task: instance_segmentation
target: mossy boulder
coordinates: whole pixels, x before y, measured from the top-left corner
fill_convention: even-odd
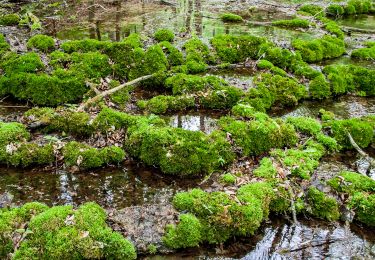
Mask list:
[[[351,194],[353,194],[356,192],[375,192],[375,181],[370,178],[359,173],[353,172],[343,171],[345,172],[342,172],[337,176],[331,179],[327,182],[332,188],[339,192],[343,192]]]
[[[80,206],[77,210],[73,210],[72,206],[57,206],[49,208],[42,204],[27,204],[19,209],[14,209],[5,213],[0,214],[12,214],[19,215],[23,211],[30,212],[27,225],[26,235],[14,255],[14,259],[27,259],[31,258],[46,259],[83,259],[96,258],[119,259],[136,259],[136,254],[134,246],[127,240],[119,234],[112,231],[106,224],[106,213],[100,206],[95,203],[87,203]],[[14,233],[22,226],[16,226],[6,223]]]
[[[35,35],[28,40],[27,45],[28,48],[34,48],[43,52],[47,52],[53,50],[55,46],[55,42],[53,38],[49,36],[45,35]]]
[[[154,39],[159,42],[168,41],[166,42],[171,42],[173,41],[175,36],[174,35],[173,31],[172,31],[168,29],[160,29],[156,31],[154,35]]]
[[[312,99],[322,99],[329,98],[331,95],[330,85],[328,81],[326,80],[325,76],[321,74],[310,81],[309,85],[309,89],[310,95]]]
[[[220,15],[220,19],[224,22],[228,22],[233,23],[243,22],[243,18],[239,15],[238,15],[231,13],[224,13]]]
[[[339,57],[345,53],[345,45],[343,40],[333,36],[326,35],[321,38],[312,40],[308,40],[296,39],[292,41],[292,45],[294,49],[300,52],[303,60],[309,63],[318,62],[327,59],[335,58]]]
[[[294,128],[291,124],[287,124],[280,120],[275,120],[266,117],[264,120],[254,120],[246,122],[233,119],[234,118],[224,117],[219,120],[219,125],[222,131],[229,133],[235,145],[244,156],[259,155],[268,151],[273,148],[280,148],[293,145],[297,142],[297,136]]]
[[[310,22],[308,20],[297,18],[289,20],[280,20],[274,21],[273,20],[272,25],[280,27],[293,28],[307,28],[310,26]]]
[[[97,168],[107,164],[117,164],[124,160],[125,156],[125,152],[120,148],[115,146],[111,146],[104,148],[100,149],[94,148],[85,144],[73,141],[65,145],[62,151],[64,158],[64,162],[68,167],[77,166],[82,170],[88,169]]]
[[[258,57],[262,44],[266,43],[266,40],[267,39],[250,35],[242,36],[224,35],[220,35],[214,37],[211,41],[212,46],[214,47],[217,54],[221,62],[226,63],[237,63],[243,61],[247,59],[255,59]]]
[[[355,192],[349,203],[349,207],[353,209],[355,212],[355,219],[369,226],[374,227],[375,225],[375,194],[371,194],[358,192],[356,194]]]
[[[9,148],[7,150],[7,146],[12,143],[16,145],[19,143],[21,143],[30,139],[30,135],[25,126],[19,123],[6,123],[0,122],[0,162],[6,163],[8,157],[10,153]]]
[[[167,174],[188,175],[206,174],[218,169],[222,166],[232,162],[234,158],[234,153],[232,152],[230,143],[226,139],[223,133],[214,132],[210,135],[206,135],[201,132],[169,127],[157,127],[153,126],[136,124],[128,130],[128,137],[125,143],[127,151],[134,157],[138,158],[148,165],[159,166],[162,171]]]
[[[307,194],[307,202],[310,208],[309,207],[310,214],[318,218],[325,219],[329,221],[331,221],[338,220],[340,216],[338,204],[336,200],[336,199],[330,197],[325,194],[314,187],[310,187]]]
[[[353,147],[351,143],[349,138],[348,133],[350,133],[355,142],[362,148],[366,148],[372,143],[374,136],[374,121],[369,121],[364,118],[351,118],[353,119],[339,120],[335,120],[330,122],[329,124],[332,130],[332,135],[342,147],[348,149],[352,149]]]
[[[204,72],[208,68],[208,64],[213,63],[214,59],[207,45],[203,43],[200,39],[199,39],[195,37],[186,42],[183,47],[184,50],[185,48],[186,54],[186,70],[190,73],[194,74]]]
[[[20,21],[20,18],[18,14],[14,13],[15,14],[7,14],[0,16],[0,25],[7,26],[11,26],[18,25]]]

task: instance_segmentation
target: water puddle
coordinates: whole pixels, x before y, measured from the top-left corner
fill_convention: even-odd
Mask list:
[[[307,101],[302,102],[298,107],[288,110],[278,111],[274,111],[270,113],[274,116],[279,116],[283,117],[294,116],[304,116],[317,117],[321,108],[334,113],[338,119],[344,119],[363,116],[368,115],[375,115],[375,98],[370,98],[350,96],[343,96],[333,100],[324,100],[319,102]]]
[[[177,114],[170,117],[169,118],[170,125],[173,127],[180,128],[193,131],[201,131],[207,134],[211,133],[212,132],[217,129],[217,123],[218,117],[219,115],[208,114],[204,113],[192,113],[187,115],[181,114]]]
[[[362,29],[368,29],[375,30],[375,16],[373,15],[359,15],[355,16],[350,16],[343,19],[340,19],[336,21],[339,25],[344,26]]]
[[[350,56],[341,56],[341,57],[334,59],[330,59],[322,62],[318,64],[323,67],[329,65],[353,65],[365,67],[369,69],[375,69],[375,61],[361,60],[353,59],[352,60]]]
[[[88,201],[95,201],[105,208],[114,208],[119,209],[135,205],[162,203],[168,202],[176,192],[187,189],[197,184],[192,180],[181,180],[174,178],[163,177],[158,174],[157,170],[141,168],[134,165],[130,165],[124,168],[110,169],[104,169],[91,172],[75,174],[63,171],[55,173],[51,172],[36,172],[8,169],[0,169],[0,194],[8,194],[13,197],[12,202],[16,205],[20,205],[27,202],[36,201],[42,202],[51,205],[62,205],[67,204],[77,206]]]

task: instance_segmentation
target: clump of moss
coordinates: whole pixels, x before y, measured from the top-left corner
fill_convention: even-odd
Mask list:
[[[8,257],[11,252],[12,254],[14,250],[13,239],[14,237],[20,235],[21,232],[25,230],[21,229],[26,226],[33,217],[47,210],[49,207],[41,203],[35,202],[30,203],[26,203],[21,207],[17,208],[13,208],[10,210],[4,211],[0,211],[0,257],[4,259]]]
[[[243,22],[243,18],[239,15],[238,15],[231,13],[224,13],[220,15],[220,19],[224,22],[229,22],[234,23]]]
[[[262,44],[266,43],[266,39],[264,38],[249,35],[243,36],[224,35],[220,35],[214,37],[211,42],[218,56],[223,63],[237,63],[243,61],[247,59],[255,59],[258,57]]]
[[[172,31],[168,29],[160,29],[156,31],[154,35],[154,39],[159,42],[168,41],[166,42],[171,42],[173,41],[175,36],[174,35],[173,31]]]
[[[36,53],[34,52],[30,52],[22,55],[18,55],[14,54],[7,58],[9,59],[5,61],[1,64],[1,66],[7,76],[19,74],[17,73],[35,73],[39,71],[43,71],[45,66],[41,60],[40,56]]]
[[[345,12],[344,7],[338,4],[333,4],[329,5],[326,9],[326,14],[330,16],[334,16],[337,17],[343,15]]]
[[[190,131],[178,128],[168,127],[157,127],[152,125],[144,124],[141,120],[141,124],[136,124],[128,129],[128,137],[126,140],[126,145],[127,149],[131,155],[141,160],[148,165],[152,165],[159,166],[164,173],[170,174],[187,175],[206,174],[220,168],[220,167],[233,161],[234,157],[230,144],[223,133],[215,132],[207,136],[201,132],[195,131]]]
[[[197,38],[192,38],[185,43],[183,47],[185,49],[186,53],[186,64],[185,64],[188,72],[194,74],[198,73],[203,72],[207,69],[208,65],[214,61],[212,56],[207,45]]]
[[[321,130],[322,128],[322,124],[321,126],[320,122],[313,118],[307,117],[288,117],[286,121],[286,122],[291,124],[299,131],[305,134],[311,135],[314,136],[318,134]]]
[[[326,35],[319,39],[308,40],[297,39],[292,41],[292,45],[294,49],[300,52],[303,60],[310,63],[317,62],[327,59],[339,57],[345,53],[345,45],[343,40],[333,36]]]
[[[30,138],[30,133],[26,130],[25,126],[19,123],[6,123],[0,122],[0,162],[4,162],[8,161],[6,160],[9,155],[8,151],[7,150],[7,146],[11,143],[17,144],[26,141]]]
[[[241,187],[236,194],[241,203],[239,203],[232,199],[226,194],[222,192],[216,192],[208,193],[198,189],[194,189],[189,192],[177,193],[173,199],[173,204],[175,208],[181,211],[186,211],[195,216],[199,221],[201,225],[201,242],[206,241],[211,244],[222,243],[232,236],[237,235],[245,236],[252,235],[260,225],[262,221],[268,217],[269,209],[269,204],[274,197],[274,193],[271,186],[267,183],[260,182],[246,185]],[[172,246],[179,243],[177,239],[175,243],[169,242]],[[184,243],[178,247],[184,247]],[[197,233],[194,228],[194,235]],[[194,242],[194,246],[198,245]],[[178,229],[172,229],[173,231]]]
[[[355,50],[351,53],[351,57],[356,59],[367,60],[374,60],[375,58],[375,42],[370,42],[366,43],[367,47],[364,48],[360,48]]]
[[[303,5],[297,10],[302,11],[304,11],[302,12],[308,13],[314,16],[319,15],[317,14],[322,13],[323,16],[323,8],[320,6],[312,4],[305,4]]]
[[[374,135],[374,122],[368,121],[364,118],[353,118],[351,119],[330,121],[329,124],[332,130],[332,135],[343,148],[349,149],[353,148],[348,137],[348,133],[350,133],[355,142],[362,148],[368,147],[372,142]]]
[[[318,218],[325,219],[331,221],[338,220],[340,216],[338,205],[337,201],[333,198],[329,197],[314,187],[310,187],[307,194],[307,198],[308,204],[310,207],[310,213],[314,216]]]
[[[56,206],[48,209],[45,205],[41,204],[27,204],[19,209],[14,209],[9,212],[12,214],[14,210],[16,214],[26,207],[30,209],[25,211],[31,216],[27,226],[26,235],[19,248],[14,255],[14,259],[23,259],[32,257],[41,259],[42,258],[54,259],[59,258],[68,259],[73,258],[77,259],[86,258],[136,259],[136,253],[133,245],[119,234],[112,231],[106,224],[106,213],[100,206],[95,203],[87,203],[80,206],[77,210],[73,210],[72,206]],[[12,226],[11,230],[17,230],[18,226]]]
[[[324,17],[325,18],[320,18],[320,21],[323,22],[324,26],[325,29],[329,32],[336,36],[340,39],[344,39],[345,34],[344,33],[341,29],[339,25],[334,21]]]
[[[28,48],[34,48],[44,52],[47,52],[53,50],[55,46],[55,42],[53,38],[49,36],[43,35],[35,35],[28,40],[27,45]]]
[[[104,78],[110,75],[112,71],[111,65],[110,65],[108,56],[97,52],[90,52],[86,53],[72,53],[70,60],[72,62],[69,67],[70,71],[75,71],[83,75],[87,78],[92,80],[95,79]]]
[[[349,203],[349,207],[355,210],[355,219],[361,222],[366,224],[366,225],[374,227],[375,225],[375,194],[371,194],[358,192],[354,194]]]
[[[220,179],[221,181],[222,182],[229,185],[235,184],[236,180],[236,176],[232,175],[234,174],[227,173],[223,175],[222,175]]]
[[[280,27],[293,28],[307,28],[310,26],[310,22],[308,20],[297,18],[289,20],[280,20],[274,21],[273,20],[272,25]]]
[[[358,173],[354,172],[351,172],[345,171],[343,172],[342,172],[337,176],[329,180],[327,183],[338,192],[343,192],[352,194],[356,192],[375,192],[375,181],[368,177]]]
[[[230,133],[235,145],[241,152],[241,154],[246,156],[253,155],[259,155],[270,150],[272,148],[276,147],[281,148],[287,146],[294,145],[297,141],[297,136],[294,128],[291,124],[286,124],[280,120],[274,120],[266,116],[263,120],[255,120],[246,122],[233,119],[234,118],[224,117],[219,120],[219,125],[223,131]]]
[[[170,67],[171,66],[175,66],[182,65],[184,61],[183,56],[183,54],[175,47],[169,42],[165,41],[162,42],[158,44],[162,47],[162,48],[167,58]]]
[[[158,96],[152,98],[152,99],[145,101],[143,100],[138,102],[137,105],[141,108],[145,109],[150,112],[156,114],[163,114],[167,112],[176,111],[187,110],[185,109],[191,108],[195,106],[195,97],[183,95],[175,97],[173,96],[158,95]]]
[[[275,178],[277,173],[277,171],[273,164],[272,160],[270,158],[266,157],[264,157],[260,162],[260,163],[259,167],[254,170],[253,173],[256,177],[267,178]]]
[[[297,148],[284,150],[278,149],[271,151],[271,155],[273,156],[289,169],[292,175],[299,177],[303,179],[309,179],[314,170],[318,167],[320,158],[325,154],[325,150],[324,146],[310,139],[305,146]]]
[[[99,149],[91,147],[85,144],[72,141],[65,145],[62,151],[64,157],[64,161],[66,165],[70,167],[77,166],[82,169],[86,169],[97,168],[107,164],[115,163],[115,164],[119,163],[124,160],[125,156],[125,152],[121,148],[114,146],[110,146],[105,148]]]
[[[6,159],[5,158],[7,164],[17,167],[28,167],[32,165],[46,165],[51,164],[56,161],[53,147],[50,143],[43,146],[33,143],[22,143],[16,148],[7,154]]]
[[[86,40],[81,40],[67,41],[62,44],[61,47],[64,51],[68,53],[79,52],[91,52],[100,51],[104,49],[110,45],[111,43],[109,42],[96,40],[94,39],[84,39]]]
[[[347,15],[360,14],[366,14],[372,12],[372,2],[369,0],[352,0],[348,1],[346,6],[344,7],[346,16]]]
[[[330,97],[332,93],[331,94],[330,86],[329,82],[326,80],[325,76],[321,74],[321,75],[317,77],[310,81],[309,88],[310,96],[314,99],[324,99]]]
[[[198,246],[202,239],[202,227],[200,222],[194,215],[190,214],[183,214],[179,216],[179,222],[177,226],[171,225],[166,226],[166,233],[163,238],[163,241],[167,247],[176,249],[181,248],[194,247]]]
[[[0,25],[7,26],[9,26],[18,25],[20,21],[20,18],[18,14],[5,14],[7,15],[2,15],[0,18]]]

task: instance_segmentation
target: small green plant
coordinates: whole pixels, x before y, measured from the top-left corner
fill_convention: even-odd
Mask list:
[[[27,45],[28,48],[34,48],[44,52],[47,52],[53,50],[55,45],[55,42],[53,38],[49,36],[43,35],[35,35],[28,40]]]

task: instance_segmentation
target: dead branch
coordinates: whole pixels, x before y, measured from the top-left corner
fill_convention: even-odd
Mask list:
[[[357,32],[367,34],[375,34],[375,30],[373,29],[366,29],[351,27],[347,26],[343,26],[341,27],[343,31],[348,32]]]
[[[94,97],[89,99],[80,106],[77,110],[78,111],[83,111],[88,105],[96,102],[104,97],[105,97],[114,93],[128,86],[134,85],[140,82],[151,78],[154,75],[145,75],[147,76],[143,76],[129,82],[123,84],[111,89],[102,92]]]
[[[355,141],[349,132],[347,134],[350,142],[351,144],[357,152],[369,162],[371,166],[375,166],[375,160],[371,157],[359,147],[359,146]]]

